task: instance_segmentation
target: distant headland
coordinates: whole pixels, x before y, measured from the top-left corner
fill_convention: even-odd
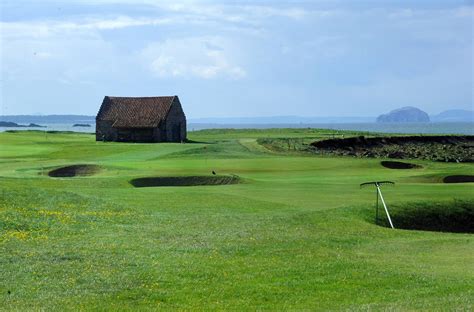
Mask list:
[[[46,128],[46,126],[42,126],[34,123],[30,123],[29,125],[24,125],[18,124],[14,122],[2,121],[0,121],[0,127],[10,127],[33,128]]]

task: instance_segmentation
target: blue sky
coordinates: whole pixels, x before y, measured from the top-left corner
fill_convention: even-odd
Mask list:
[[[136,1],[129,0],[41,1],[1,0],[0,54],[1,66],[1,113],[6,115],[19,114],[96,114],[104,95],[129,96],[179,95],[188,118],[211,117],[243,117],[288,115],[311,116],[373,116],[401,106],[416,106],[432,114],[452,108],[473,109],[473,34],[474,2],[465,0],[359,1],[316,0],[312,1]]]

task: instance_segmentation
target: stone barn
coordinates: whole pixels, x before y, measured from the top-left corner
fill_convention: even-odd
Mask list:
[[[144,97],[117,97],[105,96],[100,109],[96,118],[96,141],[103,141],[130,142],[182,142],[186,140],[186,118],[179,100],[178,96]]]

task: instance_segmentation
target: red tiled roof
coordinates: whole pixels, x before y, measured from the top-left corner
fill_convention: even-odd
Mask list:
[[[115,97],[105,96],[101,107],[97,116],[97,120],[112,121],[114,128],[151,128],[158,127],[161,121],[165,119],[169,111],[174,100],[175,96],[149,97]]]

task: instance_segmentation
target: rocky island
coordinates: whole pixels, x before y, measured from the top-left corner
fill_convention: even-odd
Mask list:
[[[404,107],[392,111],[387,114],[380,115],[376,121],[380,123],[393,123],[414,122],[430,122],[429,115],[425,112],[415,107]]]

